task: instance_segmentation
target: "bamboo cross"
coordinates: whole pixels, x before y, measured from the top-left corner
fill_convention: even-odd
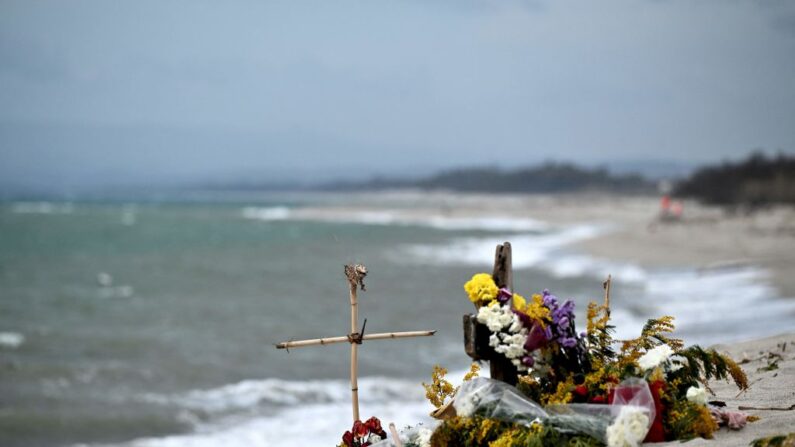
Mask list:
[[[376,340],[404,338],[434,335],[436,331],[419,331],[379,333],[364,335],[367,320],[365,318],[361,333],[358,329],[358,311],[357,292],[359,288],[365,292],[364,278],[367,274],[367,269],[363,264],[345,265],[345,274],[348,280],[351,311],[351,331],[347,336],[342,336],[284,342],[276,344],[276,349],[284,349],[349,342],[351,346],[351,359],[350,378],[352,398],[352,410],[354,422],[360,420],[358,400],[358,347],[364,340]]]

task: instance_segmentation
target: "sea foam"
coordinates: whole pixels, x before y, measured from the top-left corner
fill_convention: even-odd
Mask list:
[[[266,221],[283,220],[290,217],[290,209],[282,206],[276,207],[244,207],[241,213],[244,218],[249,219]]]
[[[14,332],[0,332],[0,346],[5,348],[14,349],[19,348],[23,344],[25,340],[25,336],[22,334]]]
[[[243,217],[247,219],[266,221],[283,220],[312,221],[387,226],[391,225],[428,227],[440,230],[457,231],[500,231],[519,232],[546,231],[550,225],[536,219],[512,217],[477,217],[430,215],[420,215],[399,210],[349,210],[295,209],[284,207],[244,207],[241,212]]]
[[[197,390],[175,395],[146,395],[141,398],[146,401],[212,416],[209,422],[200,424],[193,433],[154,438],[139,439],[117,445],[131,447],[162,447],[181,446],[198,447],[223,445],[232,447],[245,446],[337,445],[340,441],[342,432],[351,425],[350,384],[343,380],[292,381],[277,379],[245,381],[205,390]],[[432,408],[425,399],[419,381],[381,377],[364,377],[359,380],[360,409],[363,419],[377,414],[384,424],[393,422],[400,427],[422,423],[433,423],[428,414]]]

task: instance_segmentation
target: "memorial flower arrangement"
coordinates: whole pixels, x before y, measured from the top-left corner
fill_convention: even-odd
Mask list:
[[[527,299],[505,288],[499,288],[489,274],[479,273],[464,285],[468,298],[477,307],[476,318],[489,332],[489,345],[496,355],[505,356],[519,373],[517,388],[487,379],[474,379],[464,383],[452,399],[457,415],[442,421],[429,440],[432,446],[487,446],[494,447],[558,445],[583,446],[607,445],[611,447],[636,446],[645,441],[685,440],[697,437],[711,438],[721,424],[737,430],[753,418],[709,403],[709,380],[732,380],[741,391],[748,388],[747,378],[741,368],[728,356],[696,345],[685,347],[682,341],[673,337],[673,316],[650,319],[636,339],[615,341],[610,323],[609,288],[603,304],[591,303],[587,310],[586,331],[576,332],[573,301],[562,301],[546,290]],[[439,408],[452,389],[450,385],[444,388],[448,393],[434,402]],[[436,374],[435,381],[443,378]]]

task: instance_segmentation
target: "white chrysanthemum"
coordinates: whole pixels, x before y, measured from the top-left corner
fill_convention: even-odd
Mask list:
[[[498,346],[501,343],[497,334],[492,334],[489,338],[489,346],[494,347]]]
[[[638,365],[643,370],[648,370],[656,367],[667,361],[674,352],[669,345],[663,344],[650,350],[638,359]]]
[[[687,391],[686,396],[687,400],[694,403],[701,405],[707,405],[707,395],[706,390],[702,387],[695,387],[691,386]]]
[[[637,447],[641,444],[647,433],[649,421],[648,415],[637,407],[631,406],[622,406],[618,416],[614,422],[606,429],[607,441],[608,447]]]
[[[505,305],[505,311],[499,314],[498,319],[502,327],[510,326],[516,317]]]
[[[526,342],[526,337],[520,334],[515,334],[508,337],[507,342],[511,344],[522,345]]]
[[[487,306],[481,307],[478,311],[477,320],[488,327],[491,332],[499,332],[505,327],[511,324],[513,314],[507,306],[502,306],[494,305],[492,306]]]
[[[511,324],[508,329],[508,331],[514,333],[518,333],[522,330],[522,326],[521,322],[518,317],[517,318],[514,314],[514,317]]]
[[[505,355],[510,359],[522,357],[525,353],[523,346],[519,345],[512,344],[510,345],[506,345]]]

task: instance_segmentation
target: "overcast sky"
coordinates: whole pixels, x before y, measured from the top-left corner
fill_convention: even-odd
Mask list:
[[[520,165],[551,159],[601,163],[617,160],[671,160],[692,163],[741,156],[754,148],[795,152],[795,2],[787,0],[477,1],[462,0],[270,2],[128,1],[19,1],[0,1],[0,175],[2,184],[46,185],[176,181],[260,176],[277,179],[290,175],[354,176],[481,164]]]

